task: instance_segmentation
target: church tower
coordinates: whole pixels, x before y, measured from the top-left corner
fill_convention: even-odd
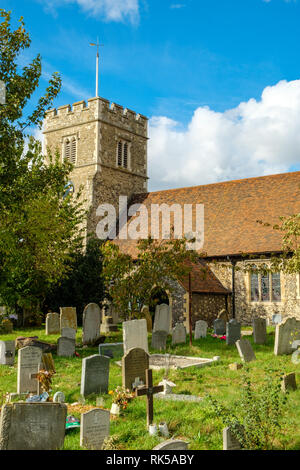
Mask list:
[[[87,104],[83,101],[75,102],[73,106],[67,105],[47,111],[44,123],[44,142],[45,148],[49,148],[53,156],[57,149],[61,158],[70,160],[74,166],[70,179],[74,185],[75,193],[82,185],[83,189],[83,198],[86,202],[86,207],[89,211],[86,228],[87,233],[95,233],[98,220],[96,213],[97,207],[101,204],[113,204],[118,214],[119,196],[128,196],[128,203],[134,194],[147,192],[147,159],[148,121],[146,117],[122,107],[103,98],[97,97],[88,100]]]

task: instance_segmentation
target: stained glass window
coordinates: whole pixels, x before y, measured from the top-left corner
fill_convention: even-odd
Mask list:
[[[256,273],[252,273],[251,276],[251,301],[259,301],[259,283],[258,274]],[[254,268],[256,268],[255,265]]]
[[[281,288],[280,277],[280,273],[272,273],[272,300],[275,301],[281,301]]]

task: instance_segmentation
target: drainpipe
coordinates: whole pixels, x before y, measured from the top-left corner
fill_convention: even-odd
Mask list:
[[[236,261],[233,260],[228,257],[227,258],[230,262],[231,260],[232,272],[232,318],[234,318],[236,317],[235,312],[235,269]]]

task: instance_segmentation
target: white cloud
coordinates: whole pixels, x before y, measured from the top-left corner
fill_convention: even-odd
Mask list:
[[[200,107],[195,110],[192,119],[185,130],[180,124],[164,116],[156,116],[151,118],[149,128],[150,141],[149,146],[149,162],[150,190],[163,189],[203,184],[227,180],[284,172],[300,163],[300,80],[290,82],[281,81],[275,85],[265,88],[259,101],[252,99],[222,113],[213,111],[207,107]]]
[[[39,0],[47,10],[54,14],[56,13],[56,9],[63,5],[72,4],[77,4],[85,12],[95,17],[101,18],[107,21],[112,21],[121,22],[128,19],[130,22],[135,23],[139,17],[139,0]]]

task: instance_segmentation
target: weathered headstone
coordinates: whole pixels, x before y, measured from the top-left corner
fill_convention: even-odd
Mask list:
[[[252,324],[253,328],[253,335],[254,343],[257,344],[264,344],[266,343],[267,335],[267,326],[266,319],[261,317],[259,318],[253,318]]]
[[[29,392],[38,393],[39,389],[38,383],[36,379],[32,379],[31,376],[33,374],[37,374],[41,367],[42,359],[42,350],[36,347],[32,347],[28,346],[28,347],[23,348],[18,351],[18,365],[17,388],[17,393],[19,394]]]
[[[225,321],[221,318],[214,320],[213,324],[214,330],[214,334],[217,335],[225,335],[226,331],[226,326]]]
[[[231,427],[227,427],[223,429],[223,450],[241,450],[241,445],[240,443],[233,434],[230,428]]]
[[[57,350],[57,354],[58,356],[67,357],[72,357],[75,353],[75,340],[70,338],[64,337],[60,337],[59,339],[58,337]]]
[[[195,324],[195,328],[194,339],[196,340],[200,338],[205,338],[207,334],[207,330],[208,326],[207,322],[202,320],[198,320]]]
[[[53,402],[58,403],[65,403],[65,394],[63,392],[59,391],[58,391],[54,394],[53,398]]]
[[[14,365],[15,353],[15,342],[13,341],[0,341],[0,364],[3,365],[7,365],[11,366]]]
[[[102,316],[101,330],[100,328],[101,333],[106,333],[118,331],[118,327],[116,323],[115,325],[113,322],[113,317],[111,316],[104,316],[103,318]]]
[[[61,329],[61,336],[65,338],[68,338],[74,340],[76,339],[76,330],[72,328],[66,327],[65,327]]]
[[[169,334],[170,333],[171,325],[171,309],[169,305],[165,304],[161,304],[156,306],[155,315],[154,320],[153,331],[165,331]]]
[[[133,348],[127,353],[123,356],[122,361],[122,385],[126,388],[131,389],[136,377],[139,377],[145,384],[146,380],[146,375],[145,371],[149,368],[149,354],[144,351],[146,350],[139,348]]]
[[[77,319],[76,308],[74,307],[60,307],[60,330],[65,327],[72,328],[76,330],[77,330]]]
[[[93,409],[85,413],[81,414],[80,439],[80,446],[90,449],[97,450],[101,450],[103,445],[104,440],[109,436],[110,420],[110,411],[101,409]]]
[[[83,336],[83,344],[86,345],[93,344],[100,337],[101,315],[101,311],[99,306],[95,303],[89,303],[85,308],[83,314],[82,326]]]
[[[141,314],[145,317],[147,324],[147,329],[148,333],[151,333],[152,331],[152,318],[150,313],[149,308],[148,306],[143,306],[142,311],[141,309]]]
[[[177,323],[173,329],[172,332],[172,345],[186,343],[186,329],[183,323]]]
[[[93,355],[82,360],[81,390],[81,395],[85,397],[92,394],[104,394],[108,393],[109,376],[109,372],[110,358],[105,356]]]
[[[99,347],[99,354],[113,358],[113,357],[123,355],[124,351],[123,343],[121,342],[117,343],[108,343],[100,344]]]
[[[64,443],[66,417],[67,415],[67,406],[59,403],[7,403],[2,407],[2,411],[0,419],[0,450],[56,450],[62,448]]]
[[[160,350],[166,350],[166,343],[168,335],[169,334],[165,331],[161,331],[157,330],[152,333],[151,347],[154,349]]]
[[[283,392],[287,392],[289,390],[295,390],[297,389],[296,380],[296,375],[295,373],[291,373],[283,376],[282,381],[281,387]]]
[[[279,355],[290,354],[293,352],[292,345],[293,341],[300,339],[300,320],[298,320],[294,317],[290,317],[282,321],[282,323],[276,325],[275,337],[274,352],[275,355]]]
[[[139,320],[135,320],[127,321],[123,322],[123,333],[124,353],[126,354],[130,349],[135,348],[143,348],[148,354],[148,343],[147,328],[147,324],[145,319],[141,319]]]
[[[257,359],[250,343],[247,339],[241,339],[235,342],[240,356],[243,362],[249,362]]]
[[[57,334],[61,333],[60,332],[60,317],[58,313],[52,312],[50,313],[48,313],[46,317],[46,335]]]
[[[173,451],[178,450],[188,450],[188,442],[182,441],[184,440],[174,439],[169,439],[159,444],[152,449],[154,450],[158,450],[165,451],[169,450]]]
[[[235,344],[237,340],[241,339],[241,324],[235,319],[231,319],[226,325],[226,344],[228,345]]]

